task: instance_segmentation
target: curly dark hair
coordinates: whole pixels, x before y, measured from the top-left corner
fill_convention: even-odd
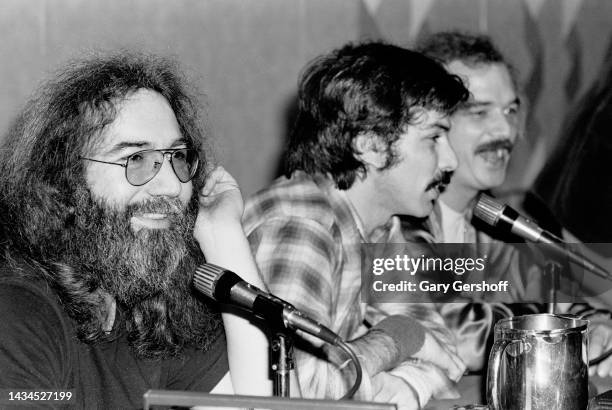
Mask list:
[[[204,145],[206,134],[196,97],[189,93],[184,79],[173,60],[151,55],[123,51],[114,54],[100,55],[69,63],[52,79],[42,84],[13,123],[0,149],[0,213],[8,263],[25,259],[55,289],[62,304],[69,315],[76,321],[79,340],[91,343],[104,338],[100,313],[101,297],[98,291],[100,284],[92,275],[79,271],[66,260],[67,241],[74,240],[69,233],[74,231],[76,200],[87,186],[81,156],[85,156],[100,141],[103,130],[116,119],[120,104],[133,93],[140,89],[149,89],[162,95],[172,108],[187,146],[200,152],[201,166],[193,180],[194,194],[204,185],[206,165],[209,151]],[[148,302],[160,315],[143,324],[142,313],[133,312],[127,327],[157,339],[151,350],[142,354],[152,356],[179,352],[181,343],[176,337],[158,334],[160,329],[144,329],[158,319],[168,322],[166,306],[173,303],[162,299]],[[201,334],[193,336],[205,341],[206,336]]]
[[[459,104],[467,99],[468,93],[459,78],[450,74],[438,63],[421,54],[392,45],[376,42],[355,45],[350,44],[311,61],[302,74],[299,82],[297,118],[290,136],[286,156],[287,176],[296,170],[302,170],[310,174],[321,173],[331,175],[339,189],[347,189],[354,183],[356,176],[366,174],[365,164],[357,158],[353,142],[356,136],[363,133],[372,133],[382,138],[386,145],[387,161],[385,167],[393,166],[397,156],[392,148],[405,126],[413,123],[422,109],[433,110],[451,114]]]

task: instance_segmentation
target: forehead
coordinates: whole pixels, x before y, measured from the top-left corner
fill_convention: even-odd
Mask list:
[[[470,99],[478,101],[493,102],[498,102],[504,104],[508,104],[516,99],[516,90],[511,75],[507,66],[501,63],[485,64],[480,64],[473,66],[469,66],[458,60],[449,63],[446,67],[448,71],[460,77],[470,92]]]
[[[167,100],[160,94],[152,90],[140,89],[131,94],[117,105],[117,114],[115,120],[103,130],[94,150],[98,152],[105,153],[117,146],[135,145],[144,149],[153,148],[157,149],[170,147],[182,139],[180,129],[174,113]]]

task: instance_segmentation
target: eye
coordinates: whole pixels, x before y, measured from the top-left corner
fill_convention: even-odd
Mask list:
[[[488,110],[486,109],[476,109],[468,111],[468,114],[473,117],[476,118],[480,119],[481,118],[485,118],[488,114]]]
[[[178,150],[180,151],[175,151],[173,154],[173,159],[175,160],[182,161],[186,161],[187,155],[187,151],[185,150]]]
[[[425,136],[424,140],[428,147],[432,149],[436,148],[438,144],[440,139],[443,135],[442,133],[435,133]]]
[[[127,157],[128,162],[135,163],[139,163],[143,161],[144,159],[144,157],[142,153],[141,152],[137,152]]]
[[[518,115],[519,111],[519,106],[515,104],[509,106],[504,109],[504,114],[508,116],[513,116]]]

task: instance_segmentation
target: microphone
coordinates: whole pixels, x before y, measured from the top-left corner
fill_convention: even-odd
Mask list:
[[[565,247],[565,243],[562,239],[551,233],[539,227],[536,223],[521,215],[516,211],[507,205],[498,203],[492,198],[485,194],[481,194],[473,210],[473,215],[484,222],[505,232],[510,232],[530,242],[546,244],[553,252],[559,255],[567,257],[571,261],[584,268],[605,279],[612,279],[611,275],[603,268],[574,251]]]
[[[196,268],[193,281],[195,288],[207,296],[221,303],[232,304],[246,309],[254,313],[259,318],[273,323],[278,326],[301,330],[335,346],[343,340],[327,327],[311,319],[287,302],[248,283],[235,273],[215,265],[206,263]]]

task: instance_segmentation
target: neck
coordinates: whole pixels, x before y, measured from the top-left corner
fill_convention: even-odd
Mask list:
[[[385,204],[380,203],[379,199],[369,185],[368,180],[361,180],[357,179],[351,187],[345,191],[347,197],[353,206],[363,225],[364,233],[368,238],[374,229],[386,223],[391,218],[392,214],[386,210]]]
[[[478,195],[478,191],[473,189],[460,186],[451,182],[446,188],[446,189],[440,197],[440,199],[446,205],[457,212],[465,214],[471,209]]]

